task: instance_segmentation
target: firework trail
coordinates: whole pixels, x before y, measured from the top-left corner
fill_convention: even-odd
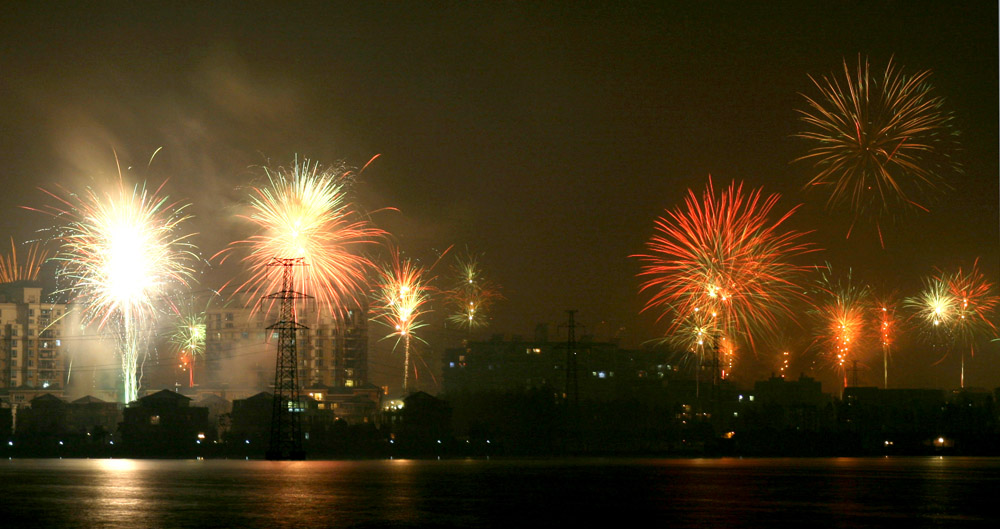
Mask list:
[[[460,255],[456,257],[456,261],[453,267],[454,281],[454,287],[445,292],[447,306],[451,313],[446,320],[460,327],[465,327],[470,333],[474,329],[486,326],[488,319],[488,311],[495,302],[502,299],[498,286],[485,277],[477,256],[467,252],[464,256]]]
[[[404,375],[403,388],[404,392],[408,389],[411,337],[420,340],[413,332],[427,325],[420,318],[427,313],[426,306],[430,298],[429,278],[426,270],[408,259],[401,259],[398,250],[392,250],[391,255],[391,263],[380,270],[372,306],[373,320],[389,328],[390,332],[384,339],[397,337],[395,347],[402,341],[404,345]]]
[[[69,283],[64,289],[83,310],[83,320],[86,324],[95,323],[115,336],[121,360],[124,403],[130,403],[138,397],[140,378],[139,367],[163,296],[172,288],[186,286],[193,276],[193,263],[198,260],[189,238],[194,234],[181,232],[182,224],[190,217],[184,213],[187,206],[169,202],[159,189],[150,192],[144,184],[128,188],[120,176],[116,188],[103,193],[90,188],[79,194],[65,192],[65,198],[45,190],[59,204],[41,209],[64,222],[56,236],[62,247],[55,258],[59,265],[56,277]]]
[[[12,237],[11,239],[11,254],[4,256],[0,256],[0,283],[11,283],[19,281],[34,281],[38,279],[38,275],[42,266],[49,257],[49,252],[43,249],[40,243],[34,243],[29,245],[24,263],[23,264],[18,260],[17,249]]]
[[[173,331],[169,337],[169,341],[176,349],[181,359],[182,364],[187,367],[189,374],[189,387],[194,387],[194,365],[197,357],[204,355],[206,349],[207,323],[206,311],[214,296],[209,298],[209,301],[203,309],[196,301],[194,297],[190,297],[185,303],[175,309],[176,319]]]
[[[959,165],[949,155],[957,148],[956,133],[952,129],[953,115],[942,110],[944,99],[935,95],[927,81],[931,74],[927,69],[907,76],[890,61],[883,72],[871,71],[867,57],[862,64],[860,55],[856,72],[851,72],[845,59],[843,66],[843,80],[832,74],[818,79],[810,77],[820,94],[816,97],[805,96],[807,109],[798,111],[807,129],[795,135],[813,144],[808,153],[794,161],[811,161],[816,172],[805,187],[821,187],[828,191],[827,207],[847,206],[854,211],[856,222],[859,217],[875,219],[881,241],[882,235],[879,220],[898,206],[927,209],[917,202],[925,196],[949,188],[943,176],[961,171]]]
[[[924,279],[924,288],[918,296],[906,299],[906,305],[913,310],[912,317],[925,324],[925,338],[946,348],[945,354],[939,362],[943,361],[951,347],[959,345],[961,357],[960,387],[964,388],[965,349],[969,348],[970,356],[974,356],[977,340],[996,336],[997,328],[993,321],[995,311],[1000,299],[994,292],[994,285],[978,270],[978,259],[969,270],[958,269],[949,273],[939,271],[936,275]]]
[[[684,207],[669,211],[655,222],[655,233],[647,245],[647,253],[635,256],[642,262],[640,292],[649,292],[650,298],[643,310],[658,310],[660,318],[671,318],[667,335],[684,334],[679,340],[691,342],[691,329],[701,329],[711,347],[717,347],[723,335],[730,340],[743,339],[752,347],[755,334],[770,335],[774,330],[780,317],[792,315],[792,301],[804,299],[799,282],[807,268],[793,263],[795,257],[815,251],[811,244],[802,240],[805,233],[782,229],[782,225],[796,210],[797,206],[774,220],[770,218],[780,196],[775,194],[763,197],[760,189],[744,193],[743,186],[734,183],[717,195],[710,179],[701,199],[690,189]]]
[[[828,265],[821,275],[818,286],[818,300],[815,311],[820,323],[819,341],[823,353],[838,370],[842,376],[845,388],[848,384],[847,372],[849,367],[853,368],[865,346],[868,338],[868,317],[870,313],[871,301],[869,288],[855,281],[850,270],[845,276],[838,276],[833,273],[833,269]]]
[[[899,320],[896,314],[899,303],[896,293],[892,293],[882,296],[875,296],[872,310],[874,315],[873,323],[877,331],[883,355],[884,388],[888,389],[888,365],[891,354],[891,349],[897,338],[897,334],[901,331]]]
[[[364,247],[375,243],[385,233],[367,221],[347,199],[347,192],[353,173],[342,167],[319,168],[319,163],[296,159],[292,169],[266,170],[269,185],[251,188],[247,213],[239,216],[255,226],[258,232],[246,239],[235,242],[212,258],[221,256],[222,263],[235,250],[246,251],[242,261],[249,269],[249,276],[235,290],[250,293],[249,299],[261,300],[264,293],[281,290],[281,277],[266,266],[275,258],[303,258],[306,265],[293,279],[293,290],[310,293],[318,303],[317,317],[325,311],[338,319],[349,304],[359,305],[357,295],[365,289],[367,272],[375,266],[361,252]]]

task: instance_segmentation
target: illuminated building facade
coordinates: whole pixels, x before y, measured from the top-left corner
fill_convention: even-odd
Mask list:
[[[43,296],[43,289],[35,283],[20,282],[0,285],[0,374],[0,388],[26,387],[31,388],[63,388],[65,380],[67,351],[64,342],[64,323],[68,308],[67,304],[47,302]]]

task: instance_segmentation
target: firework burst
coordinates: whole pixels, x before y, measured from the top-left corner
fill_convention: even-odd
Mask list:
[[[11,254],[4,256],[0,256],[0,283],[10,283],[20,281],[34,281],[38,279],[38,275],[49,256],[49,252],[42,248],[40,243],[34,243],[28,246],[23,264],[18,258],[17,248],[12,237],[11,239]]]
[[[947,350],[954,346],[959,346],[961,359],[960,378],[960,387],[964,387],[965,363],[965,349],[969,348],[970,356],[974,354],[978,340],[997,336],[997,328],[993,321],[995,311],[1000,299],[994,292],[994,285],[978,270],[978,259],[968,270],[958,269],[950,273],[940,272],[924,280],[924,290],[917,296],[906,300],[906,305],[913,310],[913,317],[924,323],[925,335],[933,344],[942,346]]]
[[[656,232],[647,245],[647,253],[636,256],[642,263],[640,292],[648,292],[651,296],[643,310],[658,310],[660,318],[671,318],[668,335],[683,334],[679,339],[689,344],[694,340],[691,329],[699,329],[707,338],[697,335],[697,340],[719,347],[719,339],[724,336],[731,341],[743,339],[752,346],[754,334],[772,334],[781,316],[792,316],[792,301],[803,298],[799,281],[807,268],[792,263],[796,256],[815,251],[811,244],[802,240],[804,233],[783,229],[782,224],[794,213],[796,207],[774,220],[770,218],[780,195],[762,196],[760,189],[745,193],[742,186],[734,183],[717,195],[710,179],[701,199],[690,189],[684,207],[674,209],[656,221]]]
[[[281,277],[267,266],[275,258],[303,258],[306,265],[293,279],[293,290],[310,293],[316,300],[319,308],[317,314],[327,312],[337,318],[349,303],[358,304],[357,295],[365,289],[367,273],[375,265],[361,253],[364,247],[375,243],[384,233],[362,217],[346,196],[352,173],[341,167],[320,168],[318,162],[296,161],[291,169],[266,170],[268,186],[251,188],[247,214],[239,215],[257,228],[257,233],[244,240],[237,241],[218,254],[224,262],[231,251],[240,248],[248,253],[242,260],[250,270],[250,276],[235,289],[248,293],[250,299],[261,300],[263,293],[281,290]]]
[[[957,133],[952,130],[952,116],[942,110],[944,99],[935,95],[928,82],[931,72],[925,70],[912,75],[905,74],[890,61],[883,72],[871,71],[867,57],[862,64],[860,55],[856,72],[851,72],[845,59],[842,80],[833,75],[817,79],[810,77],[820,94],[816,97],[805,96],[808,109],[798,111],[807,129],[795,136],[808,140],[813,146],[807,154],[794,160],[812,162],[816,172],[805,187],[822,187],[828,191],[828,207],[847,206],[855,212],[855,218],[864,216],[878,220],[898,205],[926,208],[917,202],[927,195],[948,188],[944,176],[961,169],[949,154],[955,149]]]
[[[404,372],[403,391],[408,390],[411,338],[421,339],[413,333],[427,324],[420,319],[428,311],[426,306],[430,298],[429,278],[425,269],[408,259],[402,259],[397,250],[391,252],[391,263],[380,270],[372,308],[374,316],[373,320],[389,328],[390,332],[384,339],[396,337],[395,349],[401,341],[404,345]]]
[[[460,328],[464,327],[470,331],[487,325],[489,310],[494,303],[502,298],[498,286],[485,277],[477,256],[467,252],[464,256],[459,255],[453,268],[455,279],[453,288],[445,293],[450,313],[447,320]]]
[[[173,331],[169,337],[169,341],[177,350],[182,362],[186,366],[189,373],[189,387],[194,387],[194,366],[197,357],[204,355],[206,348],[207,326],[207,306],[203,308],[196,304],[196,300],[192,297],[183,304],[175,308],[176,320]]]
[[[848,383],[847,370],[854,367],[867,342],[868,316],[871,304],[869,288],[855,281],[850,270],[846,276],[838,277],[834,275],[831,267],[827,266],[819,281],[818,295],[821,299],[817,304],[816,313],[820,323],[819,340],[823,353],[839,371],[846,387]]]
[[[160,195],[161,188],[151,192],[142,184],[129,189],[120,177],[116,188],[108,192],[99,192],[88,188],[81,194],[66,193],[65,198],[46,190],[59,204],[42,210],[65,222],[56,235],[62,247],[55,259],[59,263],[58,278],[67,281],[69,286],[64,289],[82,309],[84,323],[96,323],[101,330],[109,330],[116,339],[121,361],[125,403],[134,401],[138,395],[140,380],[139,368],[162,298],[171,288],[186,286],[193,276],[193,264],[198,259],[189,240],[193,234],[181,232],[182,225],[189,217],[185,213],[186,205],[168,202],[168,197]]]

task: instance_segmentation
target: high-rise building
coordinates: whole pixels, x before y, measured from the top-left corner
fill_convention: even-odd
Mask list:
[[[277,307],[270,311],[267,306],[253,308],[235,301],[220,307],[210,307],[206,312],[206,351],[204,360],[206,384],[268,388],[273,384],[274,364],[274,351],[278,331],[267,328],[275,322]],[[367,356],[367,313],[364,307],[346,310],[342,321],[338,321],[327,313],[318,314],[314,303],[306,302],[296,311],[296,321],[306,327],[296,333],[300,387],[360,387],[368,383]]]
[[[30,387],[37,388],[63,388],[65,381],[67,352],[63,341],[68,305],[46,301],[41,285],[30,282],[19,282],[0,285],[0,374],[0,388]]]

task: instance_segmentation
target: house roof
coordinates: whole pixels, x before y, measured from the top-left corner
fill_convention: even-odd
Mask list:
[[[46,393],[34,398],[30,401],[33,406],[39,403],[45,404],[46,403],[65,403],[64,400],[50,393]]]
[[[198,398],[197,403],[224,403],[228,404],[230,401],[226,399],[215,394],[204,394]]]
[[[102,403],[107,403],[104,400],[88,395],[72,401],[72,404],[81,404]]]
[[[191,401],[191,398],[180,394],[174,391],[167,389],[162,390],[138,399],[140,401]]]
[[[273,399],[273,394],[268,392],[261,392],[242,400],[247,401],[257,401],[261,400],[272,401]]]

